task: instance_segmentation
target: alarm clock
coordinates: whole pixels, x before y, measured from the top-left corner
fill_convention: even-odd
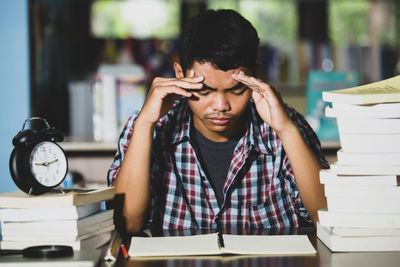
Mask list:
[[[68,164],[66,156],[62,148],[56,143],[63,141],[64,138],[61,132],[50,126],[44,118],[37,117],[33,117],[25,120],[21,131],[13,138],[12,143],[14,147],[11,154],[9,164],[10,172],[13,180],[18,187],[23,191],[29,194],[38,195],[46,192],[62,183],[66,176],[68,168]],[[44,126],[38,129],[25,129],[26,122],[33,120],[41,120]]]

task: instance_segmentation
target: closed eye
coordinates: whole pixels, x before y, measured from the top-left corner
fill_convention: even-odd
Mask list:
[[[211,90],[205,89],[203,90],[197,92],[197,93],[202,96],[205,96],[211,93]]]
[[[247,91],[248,87],[244,87],[234,90],[233,90],[230,92],[234,95],[237,95],[238,96],[243,94]]]

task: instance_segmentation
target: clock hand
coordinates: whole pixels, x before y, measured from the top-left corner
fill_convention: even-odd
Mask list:
[[[47,162],[46,166],[47,166],[58,161],[58,159],[54,159],[56,160],[53,160],[49,162]]]
[[[35,163],[35,165],[40,166],[49,166],[49,165],[58,161],[58,159],[56,159],[49,162],[37,163]]]

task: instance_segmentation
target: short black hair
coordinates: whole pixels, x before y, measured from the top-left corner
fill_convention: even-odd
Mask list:
[[[179,42],[179,51],[180,63],[184,72],[191,68],[195,62],[203,63],[208,62],[212,64],[215,68],[225,71],[238,68],[243,67],[253,75],[257,73],[257,56],[259,41],[257,32],[250,22],[237,12],[233,10],[225,9],[219,10],[208,10],[190,19],[182,31]]]

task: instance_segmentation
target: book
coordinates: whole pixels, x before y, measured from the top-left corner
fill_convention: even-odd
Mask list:
[[[387,228],[400,228],[400,214],[384,214],[366,213],[344,212],[333,212],[327,209],[323,209],[318,211],[319,223],[324,226],[331,227],[348,227],[355,228],[353,227],[378,228],[384,229]]]
[[[325,184],[324,189],[325,187],[325,196],[330,197],[345,197],[350,196],[356,198],[374,198],[374,196],[385,196],[381,198],[390,199],[400,201],[400,187],[398,186],[394,187],[390,186],[350,186],[346,185],[346,186],[341,185],[329,184]]]
[[[372,83],[364,85],[339,90],[327,91],[322,92],[322,99],[327,102],[339,103],[356,104],[370,104],[381,103],[396,102],[400,102],[400,76],[395,76],[395,77]]]
[[[340,175],[400,175],[400,165],[342,165],[337,162],[330,165],[331,169],[330,170],[334,173]]]
[[[102,73],[97,75],[95,84],[94,85],[93,106],[94,110],[93,115],[93,125],[94,137],[95,141],[109,142],[113,142],[117,140],[118,136],[117,125],[117,97],[116,76],[105,73],[99,72]],[[103,66],[99,68],[101,70]]]
[[[358,237],[379,236],[400,236],[400,229],[399,227],[395,228],[377,228],[355,227],[331,227],[331,230],[332,234],[343,237]]]
[[[327,196],[327,206],[329,211],[336,212],[346,212],[365,213],[388,214],[396,214],[400,213],[400,207],[397,203],[397,200],[392,198],[388,198],[384,195],[372,195],[367,198],[347,196],[345,197],[337,197]]]
[[[400,134],[400,119],[396,118],[368,118],[360,117],[356,119],[352,117],[336,117],[338,128],[340,134],[357,134],[361,135],[372,134]]]
[[[84,240],[103,233],[105,232],[114,231],[115,227],[112,220],[99,224],[90,228],[88,232],[81,234],[77,232],[71,231],[60,231],[54,232],[39,231],[35,232],[23,231],[9,231],[2,233],[2,241],[39,241],[41,242],[46,241],[49,243],[54,243],[63,242]]]
[[[400,177],[396,175],[341,175],[334,173],[329,169],[320,170],[320,180],[321,184],[333,184],[350,186],[354,185],[355,186],[377,186],[375,185],[384,186],[400,186]]]
[[[342,165],[400,165],[400,153],[347,153],[340,149],[337,153],[337,161]]]
[[[93,136],[96,141],[109,142],[117,141],[121,126],[125,124],[133,109],[141,108],[146,96],[146,90],[144,84],[146,77],[143,67],[137,64],[102,64],[99,68],[97,72],[93,89]]]
[[[7,231],[43,231],[44,229],[49,232],[60,231],[79,231],[77,232],[86,231],[83,229],[90,229],[97,224],[105,222],[113,219],[114,210],[104,210],[81,219],[75,220],[62,220],[48,221],[44,220],[40,221],[24,221],[20,222],[16,221],[1,221],[1,227],[3,234]]]
[[[24,225],[19,225],[22,226],[18,228],[6,227],[1,229],[1,234],[4,240],[35,240],[39,239],[54,240],[71,240],[82,239],[83,236],[91,235],[92,236],[98,233],[99,230],[108,229],[113,230],[114,226],[114,222],[113,219],[109,219],[109,220],[85,227],[79,228],[56,229],[56,228],[51,229],[41,228],[23,228]]]
[[[400,153],[400,142],[397,141],[400,140],[400,134],[348,134],[339,132],[339,137],[342,149],[342,151],[350,153]]]
[[[97,202],[88,205],[78,206],[50,208],[24,208],[18,209],[14,208],[10,209],[0,209],[0,218],[1,222],[10,221],[24,222],[29,221],[41,221],[70,220],[82,218],[99,211],[101,208],[101,202]]]
[[[232,254],[253,255],[312,255],[317,253],[306,235],[273,235],[269,236],[249,235],[231,235],[215,233],[190,236],[149,237],[132,237],[128,254],[133,257],[172,256],[207,255]]]
[[[63,188],[64,193],[60,193],[60,189],[53,189],[46,193],[36,196],[29,196],[21,190],[0,194],[0,208],[35,208],[40,207],[44,208],[57,207],[66,207],[87,205],[98,202],[108,200],[114,198],[115,191],[113,187],[109,187],[105,188],[94,189],[88,188]]]
[[[328,106],[325,107],[325,117],[345,117],[349,118],[350,117],[354,119],[359,117],[366,118],[400,118],[400,103],[383,103],[379,104],[359,105],[346,104],[336,103],[332,103],[332,107]]]
[[[336,252],[352,252],[361,251],[365,252],[374,251],[400,251],[400,236],[360,236],[344,237],[337,235],[333,233],[330,227],[325,227],[318,223],[317,226],[317,236],[331,251]]]
[[[105,244],[110,240],[111,235],[111,231],[109,231],[86,239],[74,241],[57,241],[56,244],[59,245],[64,245],[71,246],[75,250],[88,249],[92,249],[100,247]],[[0,249],[23,249],[32,246],[49,245],[49,241],[45,240],[32,240],[26,241],[25,239],[21,241],[0,241]]]

